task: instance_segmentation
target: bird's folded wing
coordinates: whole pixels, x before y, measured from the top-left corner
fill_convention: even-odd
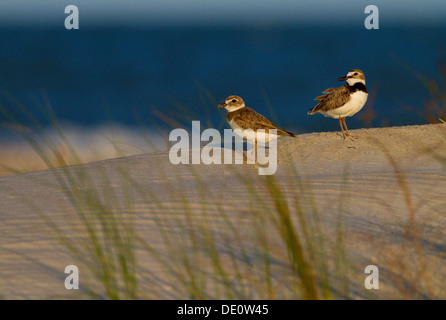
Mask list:
[[[329,88],[327,89],[322,92],[324,94],[322,95],[321,95],[315,98],[314,100],[322,100],[327,97],[327,95],[335,92],[341,88]]]
[[[290,133],[280,128],[275,125],[267,118],[251,109],[243,108],[245,112],[241,112],[232,119],[239,127],[244,128],[250,128],[255,131],[261,129],[267,130],[268,129],[276,129],[278,135],[290,135]]]
[[[339,88],[329,88],[325,90],[321,93],[326,94],[336,92]]]
[[[323,95],[316,98],[316,100],[322,100],[311,110],[314,112],[319,110],[326,111],[338,108],[342,106],[350,100],[350,92],[346,86],[341,86],[343,87],[325,89],[327,90],[323,91],[327,95]]]

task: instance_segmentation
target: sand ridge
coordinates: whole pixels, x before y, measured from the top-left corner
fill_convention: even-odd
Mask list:
[[[354,298],[368,298],[362,287],[364,265],[375,264],[381,268],[382,289],[374,293],[377,298],[405,298],[401,283],[416,281],[420,287],[418,298],[446,298],[446,292],[446,227],[445,205],[446,177],[446,124],[351,130],[356,139],[343,140],[339,133],[331,132],[305,134],[292,138],[284,138],[279,141],[279,166],[275,178],[291,202],[296,196],[294,182],[289,177],[291,167],[299,174],[311,193],[322,217],[327,237],[334,233],[339,209],[339,198],[347,199],[343,212],[346,234],[346,251],[359,269],[352,273],[352,293]],[[204,205],[212,224],[224,226],[219,212],[221,208],[242,228],[246,228],[246,241],[250,241],[250,201],[246,196],[246,187],[239,176],[259,185],[258,192],[265,195],[266,203],[270,200],[264,187],[265,177],[259,176],[255,165],[185,165],[173,166],[169,163],[167,151],[102,161],[62,168],[51,169],[0,178],[0,295],[6,298],[35,298],[72,295],[63,288],[63,269],[71,261],[69,253],[55,241],[42,219],[24,199],[32,200],[34,208],[39,208],[52,220],[62,223],[76,214],[65,192],[68,185],[63,183],[68,173],[85,172],[96,189],[113,191],[118,203],[124,200],[123,184],[138,183],[147,187],[166,207],[160,208],[153,200],[149,201],[140,195],[136,196],[134,208],[139,233],[156,246],[162,247],[152,215],[156,212],[167,215],[165,219],[185,216],[181,204],[186,197],[194,216],[201,220]],[[423,243],[423,261],[405,239],[405,231],[410,221],[405,194],[401,187],[401,176],[409,189],[411,206],[415,207],[417,227]],[[165,271],[154,265],[150,257],[144,256],[141,261],[145,268],[156,270],[158,275],[169,281]],[[119,174],[124,170],[134,181],[126,183]],[[94,188],[79,180],[78,188]],[[73,232],[73,237],[80,236],[69,227],[67,233]]]

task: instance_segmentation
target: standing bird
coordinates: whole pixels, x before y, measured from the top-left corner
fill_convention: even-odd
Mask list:
[[[232,95],[226,98],[225,102],[217,106],[217,108],[224,108],[228,111],[227,120],[233,130],[239,129],[243,131],[249,129],[253,129],[253,137],[248,134],[247,138],[255,141],[255,152],[257,155],[257,141],[266,142],[279,136],[287,136],[296,137],[293,133],[284,130],[276,126],[267,118],[250,108],[245,106],[243,99],[238,96]],[[277,129],[277,135],[269,134],[268,129]],[[263,129],[264,133],[257,133],[258,129]]]
[[[347,136],[350,136],[345,120],[346,117],[351,117],[361,110],[367,101],[368,94],[366,86],[364,73],[358,69],[351,69],[347,75],[338,79],[338,81],[346,81],[346,84],[337,88],[329,88],[322,92],[324,94],[314,99],[321,101],[313,108],[309,110],[308,115],[319,113],[339,120],[340,125],[344,139],[346,138],[343,126],[344,124]]]

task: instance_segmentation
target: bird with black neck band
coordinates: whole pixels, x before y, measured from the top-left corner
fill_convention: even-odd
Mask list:
[[[308,115],[319,113],[327,117],[338,119],[342,132],[343,137],[350,136],[345,120],[346,117],[350,117],[361,111],[367,100],[368,94],[366,86],[364,73],[358,69],[353,69],[348,72],[346,76],[338,78],[338,81],[346,81],[346,84],[337,88],[330,88],[323,91],[323,95],[316,97],[315,100],[319,100],[319,103],[313,108],[309,110]]]

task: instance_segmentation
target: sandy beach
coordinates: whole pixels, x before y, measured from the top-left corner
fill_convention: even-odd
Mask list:
[[[136,296],[140,298],[215,298],[224,297],[296,299],[307,297],[301,292],[306,281],[298,280],[301,270],[294,271],[289,261],[293,255],[283,239],[292,232],[286,227],[290,224],[304,248],[305,265],[313,268],[319,297],[365,299],[446,299],[446,124],[350,130],[355,139],[343,139],[339,132],[314,133],[284,138],[278,141],[279,160],[277,173],[273,177],[259,176],[255,165],[171,165],[167,151],[0,177],[0,297],[8,299],[65,298],[89,298],[92,290],[100,297],[108,297],[101,272],[95,273],[91,270],[104,270],[100,259],[93,258],[91,244],[98,240],[105,252],[121,252],[102,233],[117,232],[117,237],[135,248],[134,272],[137,284]],[[68,290],[64,288],[65,267],[72,264],[79,266],[81,290]],[[375,264],[379,269],[379,290],[364,289],[364,267]],[[94,216],[92,224],[98,224],[99,239],[94,240],[86,227],[83,214]],[[118,230],[107,231],[102,220],[118,215]],[[329,277],[328,294],[324,295],[324,279],[321,274]],[[118,288],[126,287],[120,279],[116,281]],[[305,237],[305,224],[306,220],[309,236]],[[290,216],[281,215],[276,212],[286,212]],[[269,262],[264,261],[268,251]]]

